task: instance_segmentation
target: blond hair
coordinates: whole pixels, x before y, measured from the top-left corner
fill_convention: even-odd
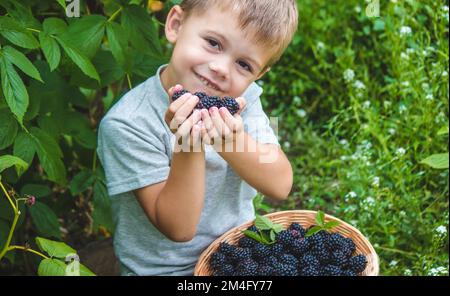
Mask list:
[[[195,13],[199,14],[205,12],[214,5],[222,9],[230,9],[238,13],[239,25],[241,29],[245,31],[250,27],[255,34],[254,40],[257,44],[265,46],[274,50],[273,56],[265,67],[271,67],[281,56],[291,41],[297,29],[298,23],[298,12],[296,0],[183,0],[180,5],[187,15],[187,17]]]

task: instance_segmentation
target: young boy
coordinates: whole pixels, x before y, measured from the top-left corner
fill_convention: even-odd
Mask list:
[[[295,0],[184,0],[180,6],[173,6],[167,18],[165,30],[167,40],[175,46],[170,63],[161,67],[155,75],[128,93],[109,111],[100,124],[98,153],[105,170],[115,225],[114,246],[123,275],[192,275],[200,253],[217,238],[231,228],[254,219],[253,199],[258,191],[275,200],[285,200],[290,193],[293,178],[291,165],[282,151],[260,103],[261,88],[254,82],[264,75],[285,50],[297,28],[298,14]],[[233,117],[226,109],[194,110],[199,101],[194,92],[204,92],[211,96],[236,97],[242,109]],[[191,92],[172,102],[172,94],[184,88]],[[267,155],[276,155],[268,161],[260,161]],[[228,145],[235,149],[222,149]]]

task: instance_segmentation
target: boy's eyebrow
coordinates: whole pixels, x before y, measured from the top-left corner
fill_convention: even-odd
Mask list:
[[[224,36],[220,33],[215,31],[207,30],[206,33],[212,34],[217,36],[223,42],[226,44],[228,44],[229,43],[226,37]],[[257,61],[252,58],[248,56],[243,57],[248,60],[254,64],[260,69],[262,69],[262,67]]]

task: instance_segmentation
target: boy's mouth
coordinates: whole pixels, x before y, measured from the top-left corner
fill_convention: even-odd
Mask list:
[[[219,86],[210,80],[200,75],[195,72],[194,73],[204,85],[216,91],[222,92],[222,91]]]

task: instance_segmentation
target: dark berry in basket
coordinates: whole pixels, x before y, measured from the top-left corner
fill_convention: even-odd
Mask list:
[[[221,242],[219,246],[218,251],[228,257],[232,255],[237,247],[233,245],[231,245],[225,242]]]
[[[281,256],[285,251],[283,245],[279,244],[274,244],[271,246],[271,250],[270,250],[272,255],[277,256]]]
[[[214,273],[215,276],[232,276],[235,272],[233,265],[229,264],[226,264],[217,269]]]
[[[244,276],[256,276],[257,274],[258,268],[259,266],[257,262],[252,259],[246,259],[238,263],[237,268],[237,275]]]
[[[226,257],[223,253],[217,252],[215,253],[213,253],[209,261],[210,266],[213,271],[217,271],[221,269],[226,263],[227,262]]]
[[[348,263],[347,264],[347,269],[348,269],[358,274],[364,271],[367,265],[367,260],[365,256],[363,255],[358,255],[349,259]]]
[[[240,247],[251,248],[258,242],[253,239],[249,237],[245,236],[238,241],[238,244]]]
[[[252,252],[250,248],[235,248],[231,254],[230,255],[230,259],[236,261],[242,261],[246,259],[250,259],[252,256]]]
[[[328,265],[323,268],[323,275],[328,276],[339,276],[343,275],[343,272],[341,268],[337,266],[333,265]]]
[[[320,276],[320,274],[319,269],[316,268],[312,266],[308,266],[301,269],[300,274],[302,276]]]
[[[320,262],[315,256],[308,254],[304,254],[300,259],[299,265],[301,268],[308,267],[312,267],[316,269],[319,269],[320,267]]]
[[[291,232],[286,230],[282,230],[278,235],[276,238],[277,242],[282,244],[285,248],[290,248],[292,245],[295,239]]]
[[[262,258],[267,257],[271,255],[271,251],[269,246],[263,244],[258,242],[253,248],[252,250],[253,252],[253,256],[256,258]]]
[[[345,267],[348,261],[348,259],[342,251],[338,250],[331,253],[331,262],[332,264],[342,268]]]
[[[275,275],[280,276],[298,276],[299,274],[298,270],[296,266],[296,265],[287,264],[280,262],[273,266],[275,271]]]
[[[295,222],[291,224],[288,229],[292,234],[295,238],[304,238],[305,234],[306,236],[306,231],[299,223],[295,223]]]
[[[275,272],[274,268],[272,266],[266,265],[260,265],[257,271],[257,275],[260,276],[273,276]]]
[[[295,266],[298,265],[299,261],[296,257],[290,254],[285,254],[281,256],[280,255],[279,259],[282,263]]]

